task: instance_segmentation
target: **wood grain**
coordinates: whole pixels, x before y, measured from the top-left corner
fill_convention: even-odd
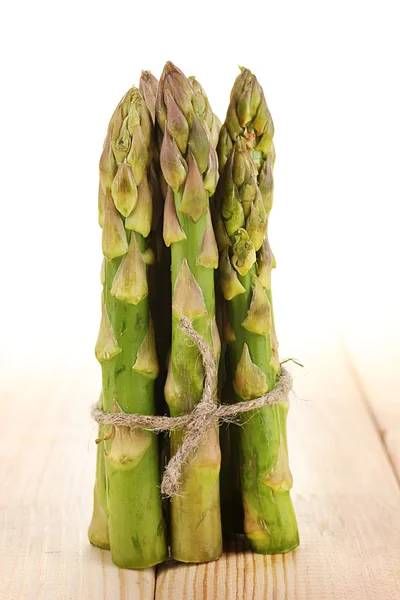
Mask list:
[[[366,332],[362,335],[346,331],[343,335],[342,346],[349,367],[353,374],[365,403],[366,408],[370,411],[374,419],[389,457],[400,481],[400,379],[399,375],[400,353],[400,323],[398,319],[394,319],[388,325],[384,319],[378,324],[379,336],[375,335],[375,339],[367,338]]]
[[[400,593],[400,490],[373,420],[349,371],[342,353],[331,337],[312,344],[299,332],[293,351],[307,367],[303,370],[294,370],[296,395],[292,403],[289,426],[291,464],[295,479],[294,497],[302,539],[300,549],[285,556],[265,557],[250,553],[242,539],[233,540],[220,561],[205,565],[191,566],[168,563],[158,569],[156,578],[152,569],[141,572],[119,570],[111,563],[109,553],[91,547],[87,541],[86,531],[90,519],[95,461],[95,427],[89,422],[88,409],[98,393],[99,374],[95,364],[81,367],[72,361],[49,373],[37,364],[22,375],[7,372],[2,376],[0,402],[0,600],[141,600],[178,598],[182,600],[292,600],[357,599],[398,600]]]
[[[301,546],[294,552],[283,556],[265,557],[248,552],[240,539],[236,541],[236,548],[228,552],[216,563],[200,567],[180,565],[159,568],[156,581],[156,600],[178,597],[184,600],[218,600],[223,597],[232,600],[271,600],[374,599],[397,600],[400,596],[400,494],[398,485],[373,423],[338,347],[328,340],[325,344],[312,351],[300,343],[295,353],[307,365],[303,372],[295,370],[295,386],[297,398],[292,402],[289,432],[292,468],[295,475],[294,497],[301,534]]]
[[[66,380],[65,373],[32,371],[22,380],[2,381],[0,411],[1,427],[0,458],[0,599],[6,600],[149,600],[154,598],[155,573],[153,568],[143,571],[129,571],[116,568],[111,562],[110,553],[91,547],[87,540],[87,529],[91,512],[92,492],[95,462],[94,428],[88,418],[88,408],[97,395],[98,373],[92,368],[80,370],[75,366],[75,371]]]

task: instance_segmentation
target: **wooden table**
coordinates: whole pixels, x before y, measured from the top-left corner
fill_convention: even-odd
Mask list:
[[[89,418],[89,406],[97,396],[100,377],[95,360],[82,364],[66,359],[61,366],[46,369],[35,361],[21,373],[17,371],[4,373],[1,380],[0,490],[0,600],[171,600],[235,600],[293,599],[322,600],[326,598],[396,600],[400,598],[400,397],[397,381],[383,356],[377,356],[372,348],[352,353],[334,334],[309,340],[304,331],[294,336],[293,350],[305,365],[304,369],[291,367],[295,378],[295,390],[290,413],[289,434],[292,470],[296,479],[293,493],[301,534],[301,546],[294,553],[268,558],[247,552],[239,539],[217,562],[198,566],[169,564],[139,572],[119,570],[111,562],[109,553],[88,545],[86,530],[90,519],[95,461],[95,428]],[[381,377],[386,368],[384,386]]]

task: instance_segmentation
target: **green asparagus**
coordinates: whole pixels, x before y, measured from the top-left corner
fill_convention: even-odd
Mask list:
[[[101,548],[109,550],[110,548],[108,525],[107,490],[105,467],[105,461],[103,444],[99,443],[97,447],[96,468],[96,474],[93,498],[93,509],[92,518],[89,527],[88,535],[89,539],[92,544]],[[101,440],[104,438],[104,428],[101,424],[98,429],[98,439]],[[99,404],[103,409],[103,400],[101,394]]]
[[[228,313],[224,331],[229,350],[229,357],[235,401],[247,401],[273,389],[280,374],[278,348],[273,319],[271,288],[271,273],[274,263],[267,236],[268,217],[272,206],[273,188],[272,168],[275,155],[272,139],[274,128],[261,86],[250,71],[243,69],[234,85],[225,123],[221,130],[218,151],[221,173],[216,196],[215,228],[220,254],[219,274],[222,292],[227,304]],[[295,548],[299,542],[296,519],[290,496],[292,478],[288,463],[286,428],[287,405],[272,405],[242,416],[240,432],[240,468],[245,532],[254,551],[267,554],[282,553]]]
[[[155,264],[150,267],[149,272],[150,304],[153,317],[156,340],[157,353],[159,358],[160,374],[156,381],[157,412],[162,415],[165,411],[165,403],[163,390],[166,373],[167,355],[170,347],[171,329],[171,303],[166,299],[170,299],[170,249],[165,246],[163,239],[163,220],[164,200],[162,191],[165,187],[160,168],[159,155],[162,139],[162,135],[155,120],[155,104],[158,85],[158,79],[149,71],[142,71],[139,84],[139,89],[145,101],[153,121],[156,139],[153,148],[153,155],[149,170],[149,177],[153,195],[153,209],[152,230],[150,236],[150,244],[155,254]]]
[[[149,309],[147,267],[155,258],[148,244],[153,211],[149,169],[151,162],[154,142],[152,118],[137,88],[132,88],[121,100],[110,122],[100,162],[100,179],[99,220],[103,229],[102,240],[104,263],[101,325],[96,347],[96,356],[102,367],[103,392],[103,409],[107,412],[154,414],[154,383],[158,373],[158,366],[152,321]],[[159,488],[158,442],[156,434],[145,430],[132,430],[127,427],[106,427],[100,444],[98,466],[98,479],[106,480],[106,504],[103,499],[100,504],[108,520],[109,542],[114,563],[124,568],[145,568],[163,561],[167,554],[165,527],[162,515]],[[99,546],[98,537],[91,526],[89,534],[91,542]],[[97,497],[103,489],[103,484],[97,484]],[[99,512],[99,501],[93,513]],[[103,459],[105,464],[105,479],[103,475]]]
[[[220,354],[220,341],[215,316],[214,270],[218,265],[218,252],[210,215],[209,198],[214,192],[218,178],[217,157],[212,141],[214,117],[207,101],[203,102],[205,94],[194,82],[190,82],[172,63],[166,63],[160,80],[156,102],[156,117],[163,136],[160,157],[161,170],[168,187],[164,209],[164,238],[166,245],[171,247],[172,309],[172,344],[165,393],[171,416],[177,416],[190,412],[202,396],[204,375],[198,349],[178,326],[179,320],[184,316],[190,319],[194,328],[209,344],[217,362]],[[184,467],[179,495],[173,496],[171,503],[171,551],[174,558],[183,562],[205,562],[218,558],[222,550],[219,492],[220,451],[217,422],[193,457],[190,464]],[[184,431],[171,433],[171,455],[175,454],[182,441]]]

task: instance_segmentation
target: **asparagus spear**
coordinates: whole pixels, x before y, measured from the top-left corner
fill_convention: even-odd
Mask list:
[[[103,227],[102,246],[105,259],[102,302],[102,318],[95,353],[102,367],[103,391],[103,405],[105,411],[154,414],[154,382],[158,374],[158,365],[148,297],[147,264],[151,263],[153,254],[147,245],[152,221],[152,198],[148,172],[152,155],[153,131],[151,117],[138,90],[133,87],[120,102],[110,122],[100,162],[101,197],[100,202],[100,221]],[[158,444],[156,433],[120,427],[106,431],[104,438],[105,469],[107,480],[108,525],[112,559],[118,566],[128,568],[145,568],[163,561],[167,553],[159,490]]]
[[[154,285],[150,292],[151,309],[153,316],[157,350],[160,369],[160,374],[156,381],[155,393],[157,410],[157,414],[165,414],[167,409],[164,394],[164,387],[167,371],[168,358],[171,342],[171,250],[164,244],[163,235],[163,219],[164,197],[166,190],[166,185],[160,170],[159,153],[162,141],[162,133],[155,119],[155,104],[158,85],[158,81],[150,71],[142,71],[139,87],[153,120],[156,140],[155,150],[151,166],[152,186],[157,192],[157,197],[161,199],[161,211],[158,217],[153,211],[152,238],[152,246],[155,252],[156,264],[152,268],[154,272]],[[163,433],[158,433],[159,441],[161,469],[165,467],[169,459],[169,436],[167,432]],[[169,502],[167,498],[163,498],[162,503],[165,519],[169,522]]]
[[[157,412],[163,414],[165,410],[165,405],[163,389],[166,373],[166,358],[170,347],[171,329],[171,304],[165,299],[170,297],[170,249],[165,246],[163,239],[163,218],[164,200],[161,189],[165,187],[160,169],[159,156],[159,150],[162,140],[162,135],[155,120],[155,104],[158,85],[158,79],[149,71],[142,71],[139,84],[139,89],[152,117],[156,138],[152,160],[149,169],[149,178],[153,194],[153,213],[151,237],[150,243],[155,255],[155,264],[150,268],[151,274],[150,300],[153,317],[157,350],[160,368],[160,375],[156,381]]]
[[[249,70],[243,69],[234,85],[225,123],[222,127],[218,149],[222,172],[217,191],[216,230],[220,254],[220,277],[222,291],[228,307],[228,318],[225,329],[225,338],[229,347],[230,364],[236,401],[250,400],[274,388],[280,373],[277,343],[273,322],[271,290],[271,270],[275,263],[267,239],[268,216],[272,206],[273,185],[272,168],[274,158],[272,121],[261,86]],[[267,554],[287,552],[298,545],[299,540],[296,520],[290,494],[292,479],[288,463],[286,428],[287,406],[274,405],[247,414],[241,419],[240,442],[242,496],[244,512],[244,529],[254,551]]]
[[[158,81],[156,77],[148,70],[143,70],[141,74],[139,85],[139,89],[142,96],[151,115],[153,123],[155,123],[155,104],[158,85]]]
[[[162,172],[168,186],[164,210],[164,238],[166,245],[171,247],[172,309],[172,344],[165,393],[171,416],[177,416],[191,411],[202,395],[204,374],[198,349],[178,326],[179,321],[184,315],[191,320],[194,328],[210,345],[218,362],[220,343],[215,316],[214,272],[218,263],[218,253],[210,216],[209,198],[214,192],[218,176],[216,152],[211,142],[212,112],[207,110],[208,103],[199,103],[199,89],[188,81],[181,71],[169,62],[165,66],[160,80],[156,102],[156,117],[163,134],[160,160]],[[210,431],[206,440],[196,452],[189,465],[185,467],[182,476],[180,493],[171,499],[171,548],[173,557],[184,562],[205,562],[218,558],[222,550],[219,492],[220,450],[217,425]],[[175,454],[182,441],[184,431],[171,433],[171,453]]]
[[[221,453],[220,486],[220,498],[222,529],[224,534],[230,534],[236,529],[233,524],[236,524],[237,519],[237,504],[234,497],[233,480],[234,471],[236,466],[233,461],[231,453],[231,432],[232,426],[225,424],[220,427],[219,434]],[[212,144],[215,148],[218,143],[221,124],[217,116],[213,113],[207,97],[200,83],[193,77],[189,77],[192,86],[195,94],[195,99],[194,106],[203,112],[208,118],[207,122],[208,126],[212,132],[211,137]],[[224,389],[227,385],[226,376],[225,356],[226,352],[226,345],[222,337],[221,350],[218,375],[218,396],[224,403]],[[222,311],[223,301],[220,289],[218,268],[215,273],[216,315],[218,330],[221,336],[223,325]],[[210,209],[213,217],[214,207],[213,196],[210,199]],[[239,496],[240,504],[241,509],[241,499]]]
[[[88,535],[90,542],[94,545],[104,549],[110,550],[108,523],[108,517],[106,480],[104,451],[103,444],[99,443],[97,447],[96,468],[96,475],[94,488],[93,509],[92,518],[89,527]],[[104,427],[99,424],[98,433],[98,439],[104,438]],[[103,408],[102,396],[100,397],[100,404]]]

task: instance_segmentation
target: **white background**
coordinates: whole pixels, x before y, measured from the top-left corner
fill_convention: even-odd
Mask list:
[[[400,56],[398,2],[368,0],[244,2],[189,1],[141,2],[42,2],[3,2],[0,17],[1,85],[0,99],[1,231],[1,323],[0,352],[3,368],[23,370],[41,360],[42,366],[90,360],[96,369],[93,352],[99,322],[101,245],[97,217],[98,161],[108,120],[121,95],[138,80],[143,67],[158,76],[166,59],[174,62],[188,75],[195,74],[206,90],[214,110],[223,120],[238,64],[251,68],[263,86],[276,129],[275,203],[270,226],[271,240],[279,265],[273,282],[278,326],[284,355],[291,353],[291,333],[300,323],[303,335],[310,335],[310,344],[330,344],[330,331],[338,331],[354,345],[371,344],[378,354],[394,348],[400,333],[399,320],[400,112],[399,69]]]

